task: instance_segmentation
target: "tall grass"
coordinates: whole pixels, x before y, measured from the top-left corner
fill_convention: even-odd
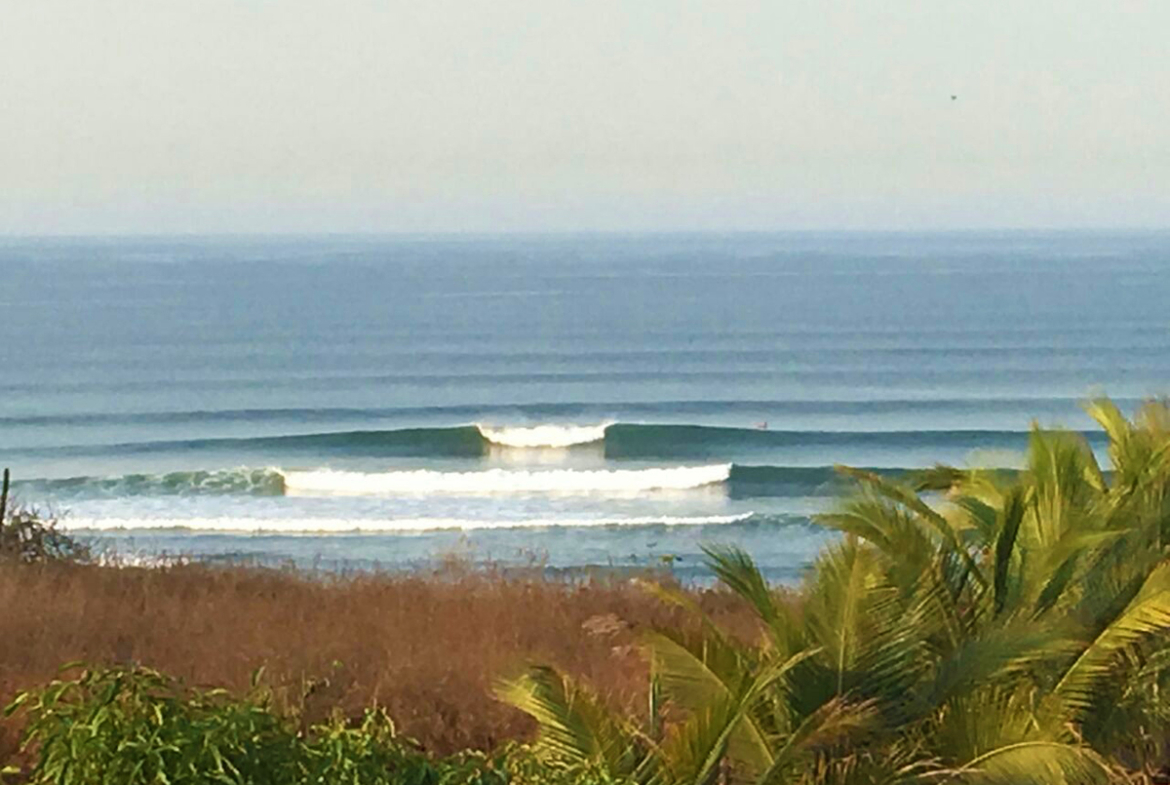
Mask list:
[[[625,581],[573,583],[456,572],[433,577],[372,575],[323,580],[282,571],[190,565],[165,568],[115,568],[61,563],[0,569],[0,704],[19,691],[49,681],[64,662],[79,661],[106,665],[140,663],[197,685],[247,689],[251,674],[262,665],[281,702],[299,702],[304,693],[308,721],[320,721],[335,707],[354,717],[375,702],[386,709],[402,731],[433,752],[446,753],[466,748],[491,749],[506,740],[527,737],[534,726],[524,714],[494,699],[490,687],[499,675],[517,672],[527,661],[543,660],[602,685],[615,707],[640,711],[644,703],[646,666],[635,646],[639,629],[682,623],[683,617]],[[750,616],[726,595],[710,593],[704,607],[734,626],[752,628]],[[0,761],[16,747],[16,726],[10,722],[0,742]]]

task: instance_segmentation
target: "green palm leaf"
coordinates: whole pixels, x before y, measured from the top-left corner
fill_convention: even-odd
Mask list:
[[[998,526],[998,531],[995,542],[994,585],[995,613],[1000,615],[1007,606],[1011,587],[1009,583],[1009,573],[1019,531],[1025,512],[1025,491],[1021,489],[1013,489],[1006,498]]]
[[[832,675],[835,694],[843,694],[851,683],[850,675],[861,659],[869,640],[868,627],[871,620],[869,613],[878,602],[890,598],[894,593],[885,583],[873,550],[865,547],[854,538],[847,538],[843,543],[828,547],[816,563],[815,579],[809,587],[806,611],[810,633],[824,650],[826,665]]]
[[[692,699],[704,695],[711,696],[691,712],[688,720],[674,727],[660,746],[656,756],[659,782],[693,785],[707,785],[725,763],[734,766],[741,776],[750,778],[772,766],[774,757],[764,733],[759,727],[753,713],[765,695],[786,679],[791,671],[813,655],[815,651],[804,652],[765,665],[733,691],[719,682],[692,653],[664,636],[649,640],[657,673],[666,675],[663,684],[683,688],[685,696]]]
[[[912,490],[895,483],[888,481],[875,473],[843,466],[836,466],[837,470],[872,488],[882,495],[904,506],[918,515],[936,530],[946,544],[962,561],[972,576],[985,590],[988,586],[988,582],[966,547],[962,543],[948,520],[942,515],[927,504]]]
[[[780,785],[798,767],[809,762],[809,757],[821,751],[854,739],[872,729],[880,716],[873,702],[851,702],[841,698],[835,698],[810,715],[786,739],[775,755],[772,764],[758,780],[759,785]]]
[[[782,614],[772,590],[767,584],[751,557],[742,549],[732,546],[703,546],[702,550],[706,556],[708,565],[720,581],[746,601],[765,624],[773,629],[782,621]]]
[[[992,750],[959,768],[930,774],[923,777],[923,781],[945,783],[970,783],[974,785],[1098,785],[1117,781],[1113,772],[1098,755],[1085,747],[1046,741],[1016,743]]]
[[[495,691],[499,698],[533,717],[539,724],[538,748],[549,758],[563,764],[603,764],[611,774],[618,776],[632,772],[637,763],[633,736],[618,719],[613,716],[596,695],[547,666],[534,666],[517,679],[501,681]]]
[[[1157,635],[1163,635],[1170,632],[1170,562],[1162,562],[1150,573],[1133,599],[1116,618],[1097,635],[1066,670],[1054,689],[1053,693],[1072,717],[1082,717],[1094,706],[1096,694],[1104,682],[1117,678],[1124,673],[1118,658],[1126,651]]]
[[[722,642],[710,641],[697,652],[662,633],[650,633],[644,641],[651,660],[652,672],[666,698],[698,717],[694,738],[710,740],[713,732],[722,737],[718,744],[725,749],[730,745],[735,746],[735,757],[749,767],[764,768],[771,764],[771,754],[763,731],[746,711],[743,700],[755,687],[756,677],[750,664],[726,649],[721,649]],[[701,745],[709,754],[715,741]]]

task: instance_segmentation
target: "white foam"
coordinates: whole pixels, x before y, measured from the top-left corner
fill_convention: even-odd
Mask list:
[[[495,469],[473,472],[444,472],[423,470],[370,473],[326,470],[306,471],[283,471],[286,495],[412,495],[436,494],[477,495],[527,493],[584,494],[596,492],[632,493],[656,490],[685,490],[725,482],[730,478],[731,464],[627,470],[560,470],[530,471]]]
[[[69,530],[149,530],[180,529],[232,533],[319,534],[365,532],[416,532],[458,529],[463,530],[484,529],[619,526],[658,525],[720,525],[737,523],[751,518],[755,513],[749,512],[738,515],[680,517],[664,516],[630,517],[513,519],[507,520],[444,518],[369,519],[337,518],[253,518],[231,517],[187,518],[133,518],[119,517],[82,519],[72,518],[67,520]]]
[[[100,554],[97,561],[100,566],[114,568],[156,568],[180,566],[192,563],[194,559],[183,555],[155,554],[139,552],[121,553],[111,553]]]
[[[549,424],[533,426],[496,427],[480,424],[476,425],[483,438],[494,444],[507,447],[530,449],[552,448],[560,449],[603,441],[608,423],[594,425],[553,425]]]

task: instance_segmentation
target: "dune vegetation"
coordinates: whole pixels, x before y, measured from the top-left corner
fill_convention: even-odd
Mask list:
[[[625,783],[643,785],[738,783],[1155,783],[1170,776],[1170,559],[1170,408],[1151,401],[1130,421],[1108,400],[1087,406],[1109,438],[1109,465],[1102,467],[1079,434],[1034,428],[1022,471],[938,467],[896,480],[844,468],[855,489],[816,522],[841,532],[795,588],[768,586],[746,552],[722,545],[707,550],[720,587],[706,592],[651,579],[603,586],[471,576],[456,579],[354,578],[330,582],[280,574],[200,568],[124,570],[74,565],[11,565],[0,570],[0,688],[11,698],[9,727],[26,741],[12,777],[41,782]],[[66,657],[95,663],[38,688]],[[193,688],[225,684],[232,692]]]

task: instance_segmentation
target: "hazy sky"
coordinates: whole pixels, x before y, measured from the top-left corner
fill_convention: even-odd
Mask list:
[[[1165,226],[1170,223],[1170,0],[859,1],[515,0],[4,0],[0,13],[0,233],[866,228],[1026,226]]]

